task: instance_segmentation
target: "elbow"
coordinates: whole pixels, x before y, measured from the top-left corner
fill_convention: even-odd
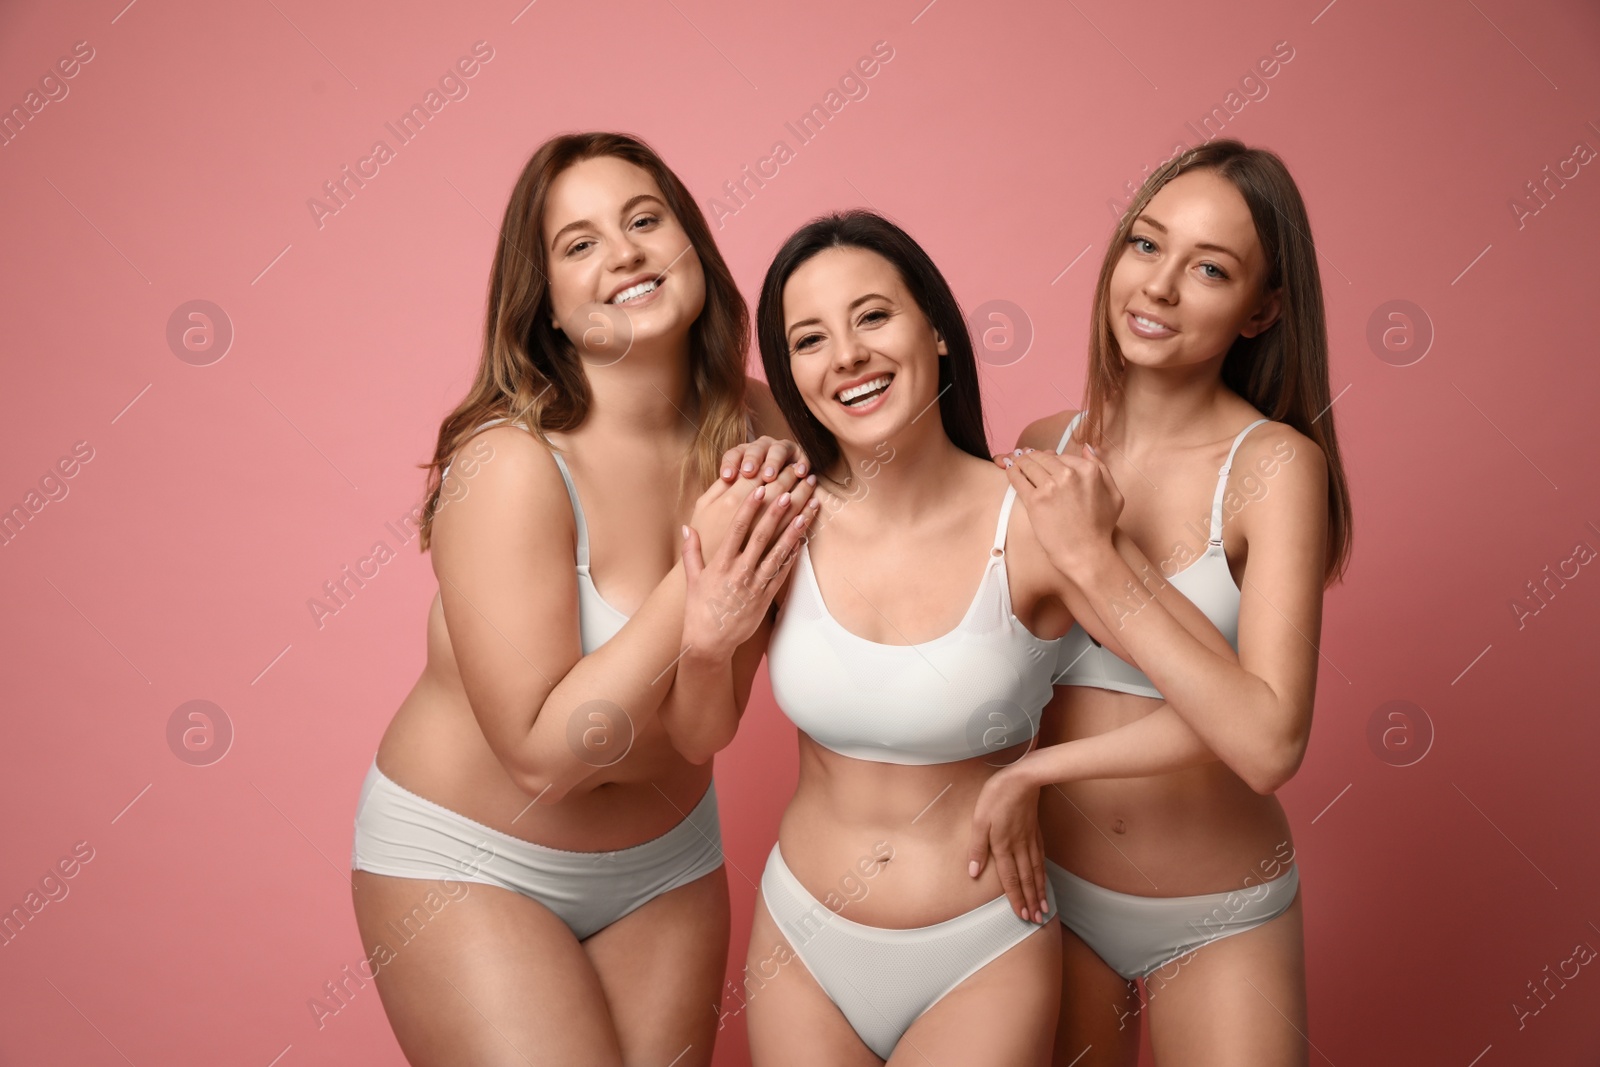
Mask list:
[[[1306,745],[1304,738],[1292,738],[1275,744],[1255,761],[1250,773],[1244,777],[1248,785],[1257,793],[1264,796],[1273,794],[1289,782],[1298,771],[1305,755]]]
[[[535,803],[542,805],[553,805],[565,799],[575,783],[557,773],[554,768],[531,764],[509,769],[512,780]]]

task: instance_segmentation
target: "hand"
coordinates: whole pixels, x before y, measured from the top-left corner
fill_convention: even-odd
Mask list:
[[[735,650],[755,632],[798,556],[798,548],[820,503],[811,493],[815,484],[812,477],[789,492],[776,493],[775,487],[757,486],[742,502],[711,561],[703,560],[699,533],[691,527],[684,527],[683,555],[686,583],[685,619],[683,633],[687,654],[720,662],[730,660]]]
[[[795,465],[791,464],[780,469],[773,482],[764,483],[758,478],[746,476],[740,477],[731,484],[720,479],[710,484],[697,500],[689,524],[699,535],[705,557],[715,556],[730,527],[732,520],[751,493],[765,484],[770,495],[766,500],[791,491],[803,480]],[[814,481],[814,476],[807,476],[807,481]]]
[[[807,457],[797,444],[791,440],[761,436],[754,441],[731,448],[725,453],[720,466],[721,478],[724,483],[732,483],[737,476],[753,477],[762,483],[771,482],[786,463],[793,463],[800,478],[810,472]]]
[[[1026,920],[1043,923],[1048,902],[1043,840],[1038,821],[1039,786],[1029,781],[1012,765],[991,776],[982,788],[974,811],[969,853],[969,875],[975,879],[981,874],[991,853],[1002,885],[1013,909]]]
[[[1027,449],[999,458],[1030,517],[1035,534],[1056,567],[1070,577],[1075,577],[1080,567],[1091,562],[1097,550],[1114,550],[1111,538],[1125,501],[1107,467],[1085,442],[1080,455],[1058,454]]]

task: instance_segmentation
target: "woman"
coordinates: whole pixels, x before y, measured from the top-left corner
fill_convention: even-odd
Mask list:
[[[728,902],[710,763],[686,760],[673,738],[699,711],[666,699],[679,651],[686,585],[674,557],[678,526],[692,520],[709,545],[759,556],[765,546],[736,536],[767,509],[753,478],[729,487],[716,480],[718,457],[748,436],[750,420],[780,436],[785,431],[769,397],[744,377],[748,313],[692,197],[649,147],[629,136],[595,133],[556,137],[536,150],[511,193],[492,273],[482,360],[470,392],[440,427],[422,533],[441,586],[427,618],[427,666],[387,729],[359,795],[352,862],[354,911],[387,1015],[410,1063],[709,1063],[728,944]],[[776,484],[796,488],[797,470],[787,467]],[[732,679],[746,693],[753,668]]]
[[[1330,412],[1326,333],[1318,269],[1303,201],[1276,155],[1220,140],[1179,155],[1146,182],[1116,229],[1095,289],[1086,408],[1040,420],[1023,431],[1014,470],[1031,520],[1053,547],[1052,558],[1117,624],[1118,638],[1133,660],[1076,629],[1061,643],[1057,696],[1046,713],[1038,748],[991,780],[977,806],[973,841],[1002,854],[1032,841],[1039,802],[1049,873],[1065,928],[1057,1063],[1134,1065],[1145,1008],[1157,1064],[1303,1064],[1308,1057],[1300,882],[1288,820],[1273,793],[1296,772],[1307,746],[1315,687],[1323,589],[1344,571],[1350,552],[1351,510]],[[1078,482],[1151,559],[1163,559],[1159,572],[1137,573],[1093,538],[1074,538],[1075,517],[1056,488]],[[1147,589],[1178,589],[1224,633],[1238,657],[1203,646]],[[1110,477],[1084,477],[1080,451],[1098,453]]]
[[[721,744],[731,737],[739,706],[698,695],[722,692],[752,646],[767,649],[774,697],[800,730],[800,777],[761,882],[744,984],[753,1057],[757,1065],[917,1062],[936,1049],[941,1063],[1014,1065],[1046,1062],[1059,998],[1060,948],[1047,886],[1008,886],[993,866],[978,880],[964,874],[964,837],[982,783],[1033,738],[1054,670],[1056,640],[1076,617],[1111,648],[1122,645],[1048,560],[1004,475],[988,462],[974,354],[959,307],[939,271],[910,237],[880,216],[855,211],[813,221],[788,239],[766,274],[756,327],[768,383],[797,440],[830,491],[798,556],[726,583],[739,603],[780,582],[781,611],[715,610],[695,593],[704,580],[696,532],[685,536],[690,589],[683,639],[690,647],[673,683],[692,704],[721,714],[705,734]],[[1197,611],[1173,596],[1172,613],[1203,623]]]

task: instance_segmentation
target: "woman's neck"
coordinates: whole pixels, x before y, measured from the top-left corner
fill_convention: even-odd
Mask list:
[[[957,447],[945,433],[941,424],[930,420],[925,427],[914,423],[890,439],[865,448],[840,442],[840,460],[828,474],[834,484],[830,488],[879,522],[896,524],[908,523],[937,509],[942,502],[949,499],[966,453]]]
[[[1213,437],[1220,407],[1219,402],[1226,389],[1220,378],[1220,360],[1190,367],[1153,369],[1127,365],[1122,391],[1114,409],[1107,412],[1107,435],[1122,448],[1131,443],[1198,443]]]
[[[590,389],[591,403],[583,428],[604,437],[623,436],[628,437],[693,434],[698,433],[694,418],[688,345],[686,341],[672,349],[645,351],[632,350],[613,362],[585,362],[583,368]]]

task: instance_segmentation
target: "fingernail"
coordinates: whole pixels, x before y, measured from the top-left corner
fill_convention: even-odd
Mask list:
[[[682,525],[681,528],[683,538],[687,540],[689,533],[689,529],[687,525]]]
[[[746,461],[742,466],[742,472],[749,473],[754,471],[754,465],[753,461]]]
[[[816,476],[813,474],[807,476],[806,480],[809,485],[815,486],[817,482]]]
[[[764,477],[770,478],[775,475],[775,469],[769,466],[764,469]]]
[[[721,473],[721,476],[726,479],[732,478],[734,473],[733,468],[724,468]]]
[[[1015,449],[1013,454],[1020,457],[1023,453],[1023,449],[1017,448],[1019,449]]]
[[[812,509],[816,509],[820,507],[820,499],[813,497],[807,501],[807,508]]]
[[[803,526],[809,518],[809,514],[803,513],[794,520],[794,526],[798,528]]]
[[[971,861],[969,864],[969,877],[977,877],[979,870],[979,865],[978,861]]]
[[[805,463],[798,463],[796,466],[796,471],[797,475],[804,475],[807,469]]]
[[[1011,457],[1003,457],[1002,461],[1004,466],[1007,468],[1011,468],[1013,464]]]
[[[764,498],[764,495],[766,486],[763,484],[756,489],[753,494],[755,499],[759,500]]]
[[[780,507],[787,506],[790,500],[790,494],[786,492],[776,501]]]

